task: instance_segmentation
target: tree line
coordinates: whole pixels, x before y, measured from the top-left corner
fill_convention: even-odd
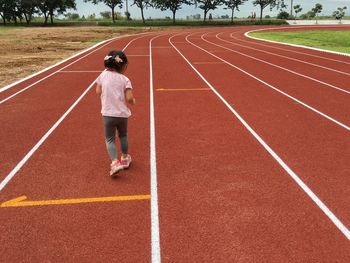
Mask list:
[[[254,6],[258,6],[260,9],[260,21],[263,17],[263,11],[267,8],[273,9],[276,8],[280,10],[280,14],[283,12],[289,14],[282,10],[287,7],[287,2],[290,4],[290,16],[293,17],[293,7],[296,14],[302,10],[301,5],[293,6],[293,0],[129,0],[131,5],[136,5],[140,10],[143,23],[145,22],[144,10],[150,7],[162,10],[163,11],[168,10],[172,12],[172,19],[174,24],[176,20],[176,13],[185,5],[194,5],[203,10],[204,17],[204,21],[206,21],[209,12],[216,9],[221,6],[231,11],[231,20],[233,23],[234,13],[235,11],[239,11],[240,6],[244,5],[246,2],[251,1]],[[52,24],[55,16],[65,14],[68,9],[76,9],[76,0],[0,0],[0,14],[4,24],[11,21],[16,22],[25,20],[29,24],[35,15],[44,17],[45,21],[47,25],[49,18]],[[110,8],[112,21],[117,20],[116,13],[116,8],[123,8],[124,5],[128,6],[128,0],[84,0],[84,2],[90,2],[94,4],[103,3]],[[315,8],[320,11],[320,4],[317,4]],[[130,19],[130,13],[126,12],[126,17]],[[317,15],[319,12],[313,12]],[[345,6],[343,10],[347,9]]]

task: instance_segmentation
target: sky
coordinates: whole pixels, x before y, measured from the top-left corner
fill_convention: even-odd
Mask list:
[[[303,9],[299,15],[309,11],[318,3],[322,4],[323,8],[321,15],[331,15],[339,7],[347,6],[347,10],[346,15],[350,15],[350,0],[294,0],[292,5],[300,5]],[[87,16],[95,13],[98,18],[101,11],[110,11],[110,8],[102,3],[95,5],[89,3],[85,3],[84,0],[76,0],[77,6],[77,10],[70,12],[74,12]],[[244,5],[240,6],[240,11],[235,11],[235,17],[247,17],[254,11],[258,14],[260,14],[260,10],[258,6],[254,7],[252,3],[254,0],[248,0]],[[184,19],[188,16],[192,15],[199,14],[203,17],[203,10],[190,6],[185,5],[176,13],[176,17]],[[144,11],[145,15],[145,18],[163,18],[167,16],[172,17],[172,13],[169,11],[162,11],[151,8]],[[128,0],[129,4],[129,10],[132,18],[140,19],[141,17],[140,9],[135,6],[130,5],[135,1],[131,0]],[[221,7],[211,12],[214,18],[215,17],[228,14],[231,15],[230,10],[226,10]],[[279,12],[275,9],[272,12],[268,7],[264,9],[263,17],[264,16],[268,15],[273,16]],[[117,8],[117,12],[125,13],[125,3],[122,9]],[[290,10],[290,0],[285,0],[288,6],[287,9],[289,13]]]

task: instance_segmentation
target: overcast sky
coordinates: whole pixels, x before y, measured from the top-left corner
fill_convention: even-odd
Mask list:
[[[342,7],[347,6],[347,11],[346,15],[350,15],[350,0],[294,0],[293,6],[299,4],[303,9],[301,14],[311,10],[317,2],[323,5],[323,10],[321,15],[331,15],[338,7]],[[85,3],[84,0],[76,0],[77,8],[76,12],[82,15],[88,16],[94,13],[99,16],[100,12],[105,11],[110,11],[109,7],[103,4],[94,5],[90,3]],[[240,17],[248,17],[254,10],[258,15],[260,10],[258,6],[254,7],[252,3],[254,0],[248,0],[245,4],[241,6],[239,12],[235,11],[235,16]],[[203,18],[203,11],[200,9],[193,6],[188,6],[184,5],[181,10],[177,11],[177,18],[185,18],[188,16],[196,14],[201,14]],[[163,18],[166,16],[172,16],[172,13],[169,11],[162,11],[150,8],[145,11],[145,17],[148,18],[150,17],[155,18]],[[135,1],[131,0],[128,0],[129,4],[129,10],[132,18],[141,18],[140,10],[135,6],[130,5]],[[224,10],[223,8],[219,8],[211,12],[214,17],[220,15],[230,14],[229,10]],[[271,12],[269,8],[266,8],[263,15],[274,15],[278,12],[275,9]],[[117,12],[125,13],[125,3],[122,9],[117,8]],[[290,0],[285,0],[287,4],[290,4]],[[290,11],[290,6],[287,7],[289,13],[289,9]]]

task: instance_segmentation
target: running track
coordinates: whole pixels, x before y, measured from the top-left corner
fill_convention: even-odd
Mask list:
[[[350,127],[350,57],[253,40],[245,37],[244,33],[256,27],[235,27],[172,31],[131,36],[109,41],[36,76],[0,92],[1,139],[0,204],[0,262],[241,262],[350,262]],[[108,175],[109,163],[103,140],[99,98],[95,95],[93,82],[102,70],[102,58],[110,49],[124,49],[130,60],[127,75],[132,81],[137,101],[129,127],[130,147],[134,161],[132,167],[113,181]]]

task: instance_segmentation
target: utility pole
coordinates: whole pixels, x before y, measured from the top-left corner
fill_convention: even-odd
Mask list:
[[[126,11],[128,14],[128,0],[126,0]]]
[[[291,7],[290,16],[293,16],[293,0],[291,0]]]

